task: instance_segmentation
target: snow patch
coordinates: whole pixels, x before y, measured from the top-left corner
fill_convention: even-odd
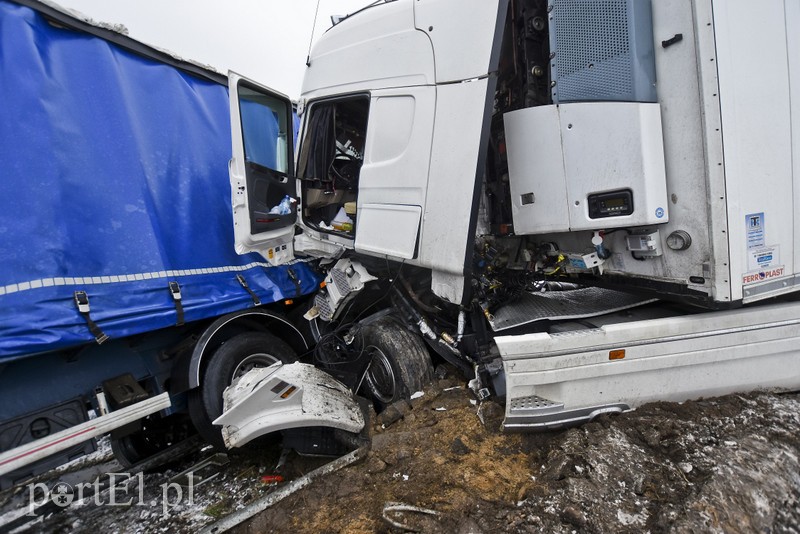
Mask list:
[[[647,513],[643,512],[636,514],[629,514],[618,509],[617,514],[617,518],[620,523],[626,526],[635,525],[644,525],[647,518]]]

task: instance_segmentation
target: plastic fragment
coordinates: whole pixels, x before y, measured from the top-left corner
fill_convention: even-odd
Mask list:
[[[279,204],[270,209],[269,214],[287,215],[291,214],[292,210],[292,204],[297,201],[286,194]]]
[[[384,507],[382,517],[388,524],[396,528],[409,532],[419,532],[419,530],[390,518],[387,514],[393,512],[412,512],[429,515],[437,517],[441,516],[441,513],[433,510],[397,502],[387,502]]]

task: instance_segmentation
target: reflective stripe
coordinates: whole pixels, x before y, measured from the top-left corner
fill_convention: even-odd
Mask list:
[[[268,268],[272,266],[265,262],[254,262],[243,266],[231,266],[195,269],[163,271],[144,273],[113,275],[78,277],[56,277],[23,282],[4,286],[0,286],[0,295],[10,294],[44,287],[77,285],[81,286],[139,281],[149,279],[159,279],[188,276],[246,271],[257,267]],[[304,260],[294,260],[285,264],[290,265],[304,262]]]

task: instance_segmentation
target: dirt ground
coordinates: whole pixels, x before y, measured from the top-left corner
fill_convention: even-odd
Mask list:
[[[800,395],[759,393],[680,403],[655,403],[626,414],[608,416],[577,428],[544,434],[501,434],[498,429],[503,410],[496,404],[484,404],[480,410],[486,425],[482,424],[466,390],[453,379],[443,380],[415,401],[405,417],[384,429],[376,421],[371,451],[365,461],[332,474],[238,527],[238,533],[283,532],[401,532],[382,518],[387,503],[396,502],[435,511],[437,515],[415,512],[387,512],[388,518],[422,532],[748,532],[800,532]]]
[[[460,379],[449,377],[439,381],[401,410],[390,409],[374,419],[371,449],[363,461],[324,477],[235,528],[238,533],[285,532],[403,532],[382,518],[388,502],[419,507],[431,512],[388,511],[385,516],[412,531],[465,533],[496,532],[612,533],[623,532],[743,532],[800,533],[800,394],[753,393],[685,403],[654,403],[622,415],[608,416],[577,428],[542,434],[504,434],[499,431],[503,408],[494,403],[476,404]],[[15,532],[195,532],[329,461],[291,455],[281,471],[287,482],[266,485],[261,477],[276,473],[279,448],[263,445],[229,455],[230,461],[211,482],[196,487],[190,503],[171,494],[165,501],[164,487],[179,473],[212,454],[212,450],[200,451],[159,471],[143,475],[141,497],[135,477],[127,490],[116,493],[120,500],[133,498],[132,506],[109,506],[109,492],[100,493],[101,506],[87,500],[38,518]],[[121,470],[105,445],[97,455],[41,479],[48,487],[63,481],[72,484]],[[26,488],[0,494],[0,532],[8,532],[6,520],[25,514]]]

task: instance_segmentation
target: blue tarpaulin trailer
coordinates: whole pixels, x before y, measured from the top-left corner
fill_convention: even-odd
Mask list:
[[[85,291],[91,307],[91,317],[111,339],[176,324],[176,308],[169,289],[170,280],[180,284],[185,321],[208,318],[252,305],[252,298],[235,277],[242,273],[250,289],[265,303],[296,296],[296,286],[284,268],[268,268],[257,255],[239,256],[234,252],[227,163],[230,158],[230,125],[227,87],[136,54],[103,39],[52,24],[31,8],[0,1],[0,100],[3,104],[3,119],[0,123],[0,315],[0,358],[5,359],[88,342],[94,339],[74,300],[75,291]],[[314,276],[302,276],[304,294],[316,287]]]
[[[300,298],[318,288],[319,276],[305,263],[270,268],[259,256],[235,254],[227,162],[231,158],[230,119],[227,77],[136,42],[120,33],[44,3],[0,1],[0,311],[0,453],[27,440],[25,417],[41,412],[54,428],[69,425],[58,423],[51,407],[69,399],[84,400],[102,380],[129,372],[150,393],[197,388],[202,382],[203,358],[224,340],[225,327],[243,315],[257,328],[284,338],[298,352],[307,346],[299,333],[264,305]],[[165,364],[163,344],[178,345],[187,338],[201,340]],[[130,348],[147,333],[149,352]],[[178,365],[184,366],[187,377],[174,379]],[[148,378],[172,375],[172,382],[165,381]]]

